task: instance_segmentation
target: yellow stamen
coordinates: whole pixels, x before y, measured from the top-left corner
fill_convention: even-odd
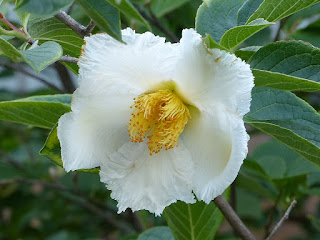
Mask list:
[[[153,93],[140,95],[135,101],[132,107],[134,107],[128,128],[130,137],[133,142],[142,142],[146,135],[149,140],[147,144],[150,150],[150,156],[153,153],[158,153],[163,147],[167,150],[172,148],[178,144],[178,138],[190,118],[191,118],[189,110],[181,100],[179,97],[169,90],[159,90]]]

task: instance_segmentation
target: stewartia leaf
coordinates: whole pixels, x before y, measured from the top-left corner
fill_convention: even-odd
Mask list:
[[[287,0],[283,1],[279,0],[264,0],[262,4],[259,7],[249,19],[248,22],[250,22],[254,20],[259,18],[263,18],[270,22],[277,21],[286,17],[305,8],[309,7],[315,4],[320,2],[320,0]]]
[[[89,17],[94,20],[94,21],[97,25],[102,31],[106,31],[109,35],[120,41],[121,41],[121,28],[120,15],[119,10],[112,5],[106,0],[77,0],[77,1],[83,8],[86,12]]]
[[[0,102],[0,120],[4,120],[9,121],[30,125],[43,128],[47,128],[51,129],[57,122],[61,115],[71,110],[69,105],[66,104],[66,101],[70,103],[71,99],[71,95],[49,95],[47,96],[41,96],[31,97],[13,101]]]
[[[270,135],[277,139],[313,163],[320,167],[320,114],[315,111],[309,104],[287,91],[283,91],[270,88],[254,88],[252,95],[251,111],[244,117],[245,122]]]
[[[161,226],[163,227],[154,227],[147,230],[138,236],[137,240],[174,240],[173,234],[172,233],[169,227]]]
[[[299,41],[280,41],[278,42],[269,44],[259,49],[250,59],[249,63],[255,76],[255,86],[266,86],[285,90],[316,91],[320,90],[320,50],[309,44]]]
[[[20,0],[16,7],[16,10],[27,12],[37,15],[42,16],[51,16],[58,12],[61,9],[69,5],[74,1],[72,0],[40,0],[42,1],[36,0]]]
[[[14,46],[4,39],[0,37],[0,56],[4,56],[9,57],[12,61],[17,62],[22,61],[23,59],[20,53]]]
[[[63,50],[61,46],[58,43],[49,41],[50,42],[46,42],[39,46],[29,50],[25,51],[20,51],[21,54],[26,62],[33,68],[35,72],[39,73],[42,70],[46,68],[46,67],[60,59],[63,54]]]

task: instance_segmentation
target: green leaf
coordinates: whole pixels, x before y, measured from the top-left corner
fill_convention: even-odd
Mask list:
[[[40,46],[26,51],[20,51],[21,55],[23,56],[25,60],[34,70],[34,71],[38,73],[46,67],[60,59],[63,54],[63,49],[58,43],[50,41],[44,43]]]
[[[304,157],[318,166],[320,166],[320,115],[308,104],[290,92],[278,90],[270,88],[254,88],[252,95],[251,111],[244,117],[245,122],[270,135],[277,139]]]
[[[118,5],[117,0],[107,0],[108,2],[116,8],[122,13],[127,16],[141,23],[147,27],[147,29],[151,31],[151,28],[149,24],[141,15],[130,2],[131,1],[125,0],[121,0],[119,4]]]
[[[179,201],[165,208],[164,215],[167,221],[168,225],[171,229],[176,240],[188,239],[199,240],[209,240],[213,239],[222,221],[223,217],[222,213],[219,210],[213,203],[207,204],[202,201],[194,204],[187,204],[184,202]],[[229,196],[229,190],[226,190],[224,194],[225,196]]]
[[[18,17],[20,22],[23,27],[23,29],[27,30],[27,26],[30,15],[31,14],[22,10],[16,9],[15,10],[15,11]],[[21,5],[22,0],[16,0],[16,5],[17,7],[20,3]]]
[[[301,156],[289,148],[282,144],[276,141],[271,141],[261,145],[255,149],[253,153],[250,157],[250,160],[258,163],[270,179],[285,179],[316,172],[320,172],[319,168],[317,168],[311,163],[307,161]]]
[[[4,56],[9,57],[12,61],[17,62],[21,61],[23,60],[21,55],[19,51],[12,45],[9,42],[4,39],[0,37],[0,56]]]
[[[214,41],[211,36],[207,34],[206,37],[202,38],[202,39],[205,44],[207,48],[211,49],[216,48],[222,50],[228,51],[229,50],[225,48],[219,44]]]
[[[170,12],[181,6],[186,3],[190,1],[191,0],[174,0],[176,1],[168,0],[153,0],[151,3],[151,9],[154,14],[158,17],[161,17]]]
[[[61,149],[59,140],[57,136],[57,125],[53,127],[44,145],[40,151],[40,154],[47,157],[48,158],[58,165],[62,167],[63,167],[63,163],[61,157]],[[76,170],[80,172],[95,173],[99,173],[99,168],[96,168],[92,169],[86,169]]]
[[[76,0],[83,8],[90,18],[94,20],[94,21],[97,25],[102,31],[106,31],[109,35],[120,41],[121,41],[121,31],[120,14],[118,9],[113,6],[106,0]]]
[[[234,48],[238,46],[244,41],[257,32],[268,26],[272,24],[275,24],[264,20],[265,19],[257,19],[246,25],[239,26],[229,29],[222,37],[220,43],[220,45],[228,49],[230,49]]]
[[[29,28],[29,33],[34,40],[39,40],[40,45],[41,44],[47,41],[53,41],[59,43],[63,50],[63,55],[69,55],[76,58],[80,56],[81,51],[81,47],[85,41],[81,38],[74,32],[64,24],[58,20],[54,18],[49,18],[51,19],[42,20],[34,22]],[[70,68],[76,73],[78,72],[78,66],[75,64],[70,64],[65,64]]]
[[[40,96],[27,98],[11,101],[0,102],[0,119],[34,126],[43,128],[47,128],[51,129],[57,122],[61,115],[65,113],[70,111],[70,106],[64,104],[67,98],[71,99],[70,95],[49,95],[47,96]]]
[[[318,91],[320,82],[320,49],[316,48],[309,44],[299,41],[290,41],[288,42],[280,41],[278,42],[269,44],[257,51],[250,59],[250,64],[255,76],[255,84],[258,86],[266,86],[280,89],[291,90]]]
[[[40,16],[47,16],[51,15],[51,16],[58,12],[59,10],[69,5],[74,1],[72,0],[44,0],[38,1],[40,0],[21,0],[19,4],[17,4],[16,9],[22,11],[31,13]]]
[[[205,0],[199,8],[197,13],[196,20],[196,28],[197,32],[201,34],[203,37],[207,34],[211,35],[214,41],[219,42],[224,33],[228,30],[236,26],[237,26],[237,13],[238,11],[245,1],[246,0]]]
[[[240,59],[247,61],[245,62],[249,62],[250,58],[262,47],[260,46],[252,46],[250,47],[242,48],[238,50],[235,51],[235,54],[236,56],[242,58]]]
[[[270,22],[274,22],[284,18],[290,15],[303,9],[311,6],[315,4],[320,2],[320,0],[264,0],[262,4],[259,7],[249,19],[248,22],[250,22],[256,19],[261,18],[262,18]]]
[[[264,0],[247,0],[239,10],[238,12],[237,21],[237,25],[245,25],[249,18],[256,10],[259,7],[263,1]]]
[[[154,227],[150,229],[147,230],[138,236],[137,240],[174,240],[174,238],[171,231],[169,227],[165,227],[163,226],[161,227]]]

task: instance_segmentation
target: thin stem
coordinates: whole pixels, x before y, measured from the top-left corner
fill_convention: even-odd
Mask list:
[[[85,31],[85,35],[88,36],[89,36],[91,32],[92,32],[96,25],[94,21],[92,19],[89,24],[87,26]]]
[[[224,197],[220,195],[221,196],[216,197],[213,201],[223,214],[235,231],[242,239],[247,240],[255,240],[255,238],[248,228],[247,228],[236,213],[225,199]]]
[[[1,66],[12,69],[18,72],[20,72],[31,77],[32,77],[37,80],[45,84],[49,87],[61,93],[63,93],[63,91],[40,76],[32,72],[27,71],[27,70],[20,65],[16,64],[12,64],[0,62],[0,66]]]
[[[289,217],[289,215],[292,210],[296,204],[298,202],[295,200],[293,200],[283,216],[273,229],[270,234],[265,240],[271,240],[272,238],[281,226],[285,220],[287,220]]]
[[[270,229],[272,225],[274,217],[274,215],[277,209],[278,204],[281,198],[283,190],[281,189],[280,188],[279,194],[278,194],[274,204],[270,212],[270,214],[268,218],[268,222],[266,226],[265,227],[265,237],[267,237],[270,233]]]
[[[77,64],[79,60],[78,58],[75,58],[68,55],[66,55],[62,57],[57,61],[62,62],[66,62],[73,63]]]
[[[54,65],[55,68],[60,78],[60,80],[64,88],[64,92],[69,93],[73,93],[75,89],[74,83],[73,83],[69,72],[65,66],[58,62],[57,61]]]

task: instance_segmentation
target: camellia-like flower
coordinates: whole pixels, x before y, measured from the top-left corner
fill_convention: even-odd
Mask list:
[[[71,105],[72,111],[62,116],[58,124],[58,137],[61,143],[63,164],[66,171],[101,167],[100,174],[101,180],[111,192],[111,197],[118,201],[119,213],[130,207],[133,211],[145,209],[160,216],[165,207],[178,200],[188,203],[195,203],[194,193],[198,199],[208,203],[223,192],[234,180],[247,153],[247,143],[249,138],[244,127],[243,116],[249,111],[253,78],[249,65],[234,55],[218,49],[207,49],[194,29],[183,30],[181,42],[174,44],[166,43],[164,38],[155,36],[151,33],[137,34],[129,28],[122,31],[123,40],[126,44],[118,42],[106,34],[99,34],[87,37],[79,63],[79,88],[74,92]]]

